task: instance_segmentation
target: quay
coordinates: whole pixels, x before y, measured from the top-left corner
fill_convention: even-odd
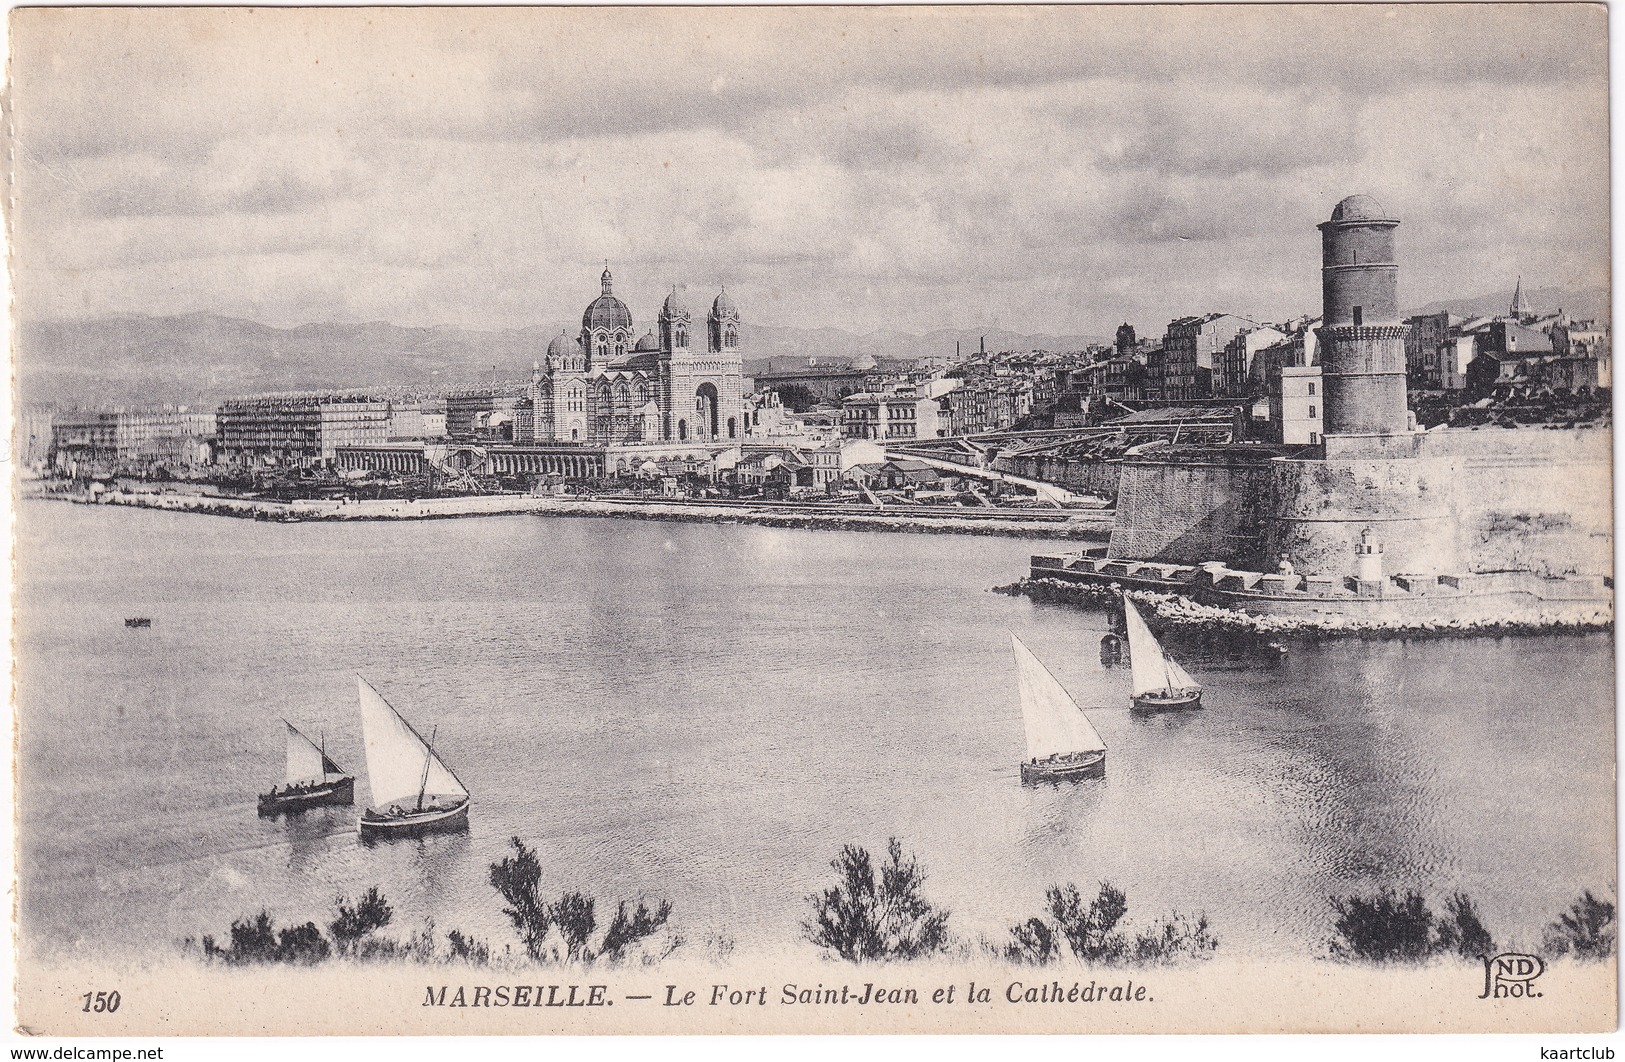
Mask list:
[[[1093,589],[1081,596],[1091,599],[1109,598],[1126,589],[1167,613],[1185,613],[1208,622],[1225,618],[1217,609],[1256,629],[1424,629],[1435,626],[1511,623],[1526,627],[1574,626],[1603,629],[1613,624],[1613,581],[1610,576],[1569,574],[1557,576],[1527,571],[1465,572],[1450,574],[1395,574],[1377,578],[1310,576],[1237,570],[1219,561],[1192,565],[1113,559],[1104,546],[1076,551],[1033,555],[1028,580],[1018,586],[1029,596],[1067,600],[1067,587]],[[1248,623],[1247,616],[1280,622]]]
[[[116,505],[281,522],[411,520],[523,514],[563,517],[592,517],[744,524],[812,529],[993,535],[1105,542],[1113,521],[1112,510],[1000,509],[914,505],[855,505],[720,499],[695,500],[625,496],[588,497],[521,494],[500,494],[412,499],[330,499],[283,501],[212,494],[121,491],[85,492],[33,491],[26,496],[85,504]]]

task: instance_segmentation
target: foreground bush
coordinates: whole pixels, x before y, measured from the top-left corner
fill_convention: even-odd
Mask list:
[[[490,866],[490,882],[509,905],[502,910],[515,928],[528,955],[537,962],[576,962],[587,964],[600,960],[621,961],[635,946],[665,927],[673,907],[669,901],[661,901],[652,909],[642,900],[632,909],[627,902],[620,902],[606,930],[595,942],[592,938],[598,927],[595,901],[578,892],[567,892],[554,902],[541,898],[541,866],[535,852],[514,836],[510,842],[516,853]],[[681,943],[673,938],[662,954],[668,954]],[[555,929],[560,943],[549,943]]]
[[[813,943],[849,962],[901,960],[918,958],[945,950],[949,946],[948,912],[931,905],[921,894],[925,876],[912,853],[905,858],[900,841],[895,837],[888,840],[887,857],[876,876],[874,861],[866,849],[848,844],[830,864],[838,877],[834,887],[808,897],[814,916],[803,924],[804,936]]]
[[[1172,964],[1183,960],[1207,958],[1217,947],[1218,940],[1211,934],[1205,914],[1197,914],[1194,923],[1176,912],[1130,937],[1117,928],[1129,910],[1125,894],[1109,883],[1101,882],[1097,895],[1086,904],[1076,884],[1052,885],[1046,892],[1046,917],[1035,917],[1011,927],[1011,941],[1003,948],[1003,956],[1013,961],[1042,965],[1062,957],[1062,944],[1077,960],[1088,963],[1147,965]]]
[[[1332,903],[1338,917],[1334,925],[1337,935],[1331,942],[1331,952],[1335,957],[1364,962],[1420,962],[1440,955],[1453,954],[1470,960],[1495,953],[1494,942],[1467,894],[1456,893],[1445,900],[1443,916],[1436,916],[1420,893],[1409,890],[1402,898],[1386,888],[1374,896],[1332,897]]]
[[[1587,889],[1578,900],[1546,928],[1542,949],[1552,957],[1572,956],[1580,960],[1599,961],[1611,957],[1615,952],[1617,931],[1615,905],[1595,896]]]
[[[375,937],[375,931],[391,923],[394,911],[375,885],[353,905],[342,895],[337,901],[337,916],[328,926],[330,938],[313,922],[278,928],[267,911],[232,922],[229,945],[221,946],[212,935],[204,935],[199,946],[189,939],[183,945],[188,951],[197,945],[205,959],[236,965],[270,963],[313,965],[337,955],[368,961],[408,960],[421,962],[462,961],[484,966],[490,959],[489,947],[455,930],[448,934],[444,952],[436,943],[432,921],[405,942]]]

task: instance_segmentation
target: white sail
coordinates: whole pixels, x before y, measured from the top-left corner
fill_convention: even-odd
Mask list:
[[[467,790],[403,718],[363,679],[358,676],[358,688],[370,788],[375,808],[384,808],[392,804],[416,804],[420,795],[467,797]]]
[[[294,726],[284,721],[287,732],[286,771],[286,781],[291,785],[325,780],[325,763],[322,751]]]
[[[1165,653],[1164,658],[1166,665],[1170,687],[1176,689],[1186,689],[1199,688],[1199,684],[1170,656]]]
[[[1071,696],[1029,649],[1012,634],[1012,639],[1017,665],[1018,686],[1025,725],[1029,757],[1043,758],[1059,754],[1105,751],[1106,745]]]
[[[1199,686],[1182,667],[1165,653],[1133,602],[1125,596],[1123,600],[1131,658],[1133,695],[1137,697],[1159,691],[1195,688]]]

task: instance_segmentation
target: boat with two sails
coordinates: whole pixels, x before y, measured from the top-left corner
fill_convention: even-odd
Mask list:
[[[1200,708],[1203,689],[1163,648],[1149,628],[1135,603],[1125,595],[1122,599],[1129,646],[1132,677],[1131,707],[1134,711],[1145,712]]]
[[[258,814],[264,817],[320,806],[353,805],[354,777],[349,775],[325,753],[325,737],[321,745],[316,744],[290,723],[284,720],[286,732],[286,787],[279,789],[273,785],[271,792],[258,796]]]
[[[1085,714],[1065,688],[1033,653],[1012,633],[1011,637],[1016,661],[1018,686],[1025,728],[1028,758],[1021,763],[1021,778],[1024,783],[1104,777],[1106,745]]]
[[[405,837],[466,829],[471,794],[433,748],[435,730],[427,741],[363,678],[357,676],[360,711],[372,804],[359,818],[362,838]]]

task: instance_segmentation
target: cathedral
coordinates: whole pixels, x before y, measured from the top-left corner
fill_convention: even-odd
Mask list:
[[[516,442],[540,445],[563,443],[603,446],[643,443],[724,441],[744,436],[743,389],[739,345],[740,315],[727,291],[717,294],[700,335],[683,296],[675,287],[659,311],[656,330],[637,338],[630,310],[613,292],[611,273],[607,267],[601,277],[601,294],[585,310],[578,339],[561,333],[549,343],[544,358],[534,365],[531,382],[515,421]]]

